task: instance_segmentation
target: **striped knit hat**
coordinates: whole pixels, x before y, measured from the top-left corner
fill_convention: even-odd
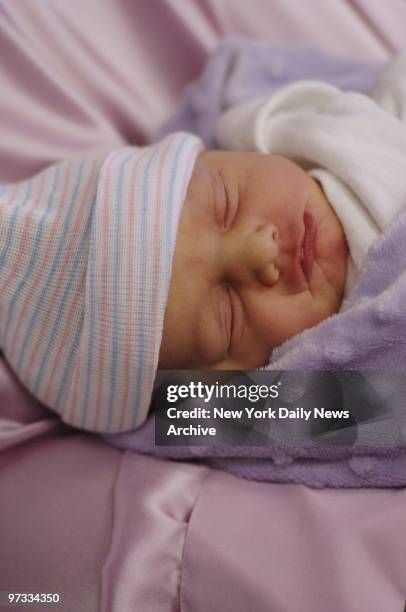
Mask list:
[[[7,360],[22,382],[39,400],[59,413],[66,423],[91,431],[112,433],[132,430],[146,420],[157,366],[179,218],[196,157],[202,146],[199,138],[178,132],[156,145],[142,148],[127,147],[116,150],[105,156],[101,155],[54,164],[30,180],[0,187],[0,346]]]

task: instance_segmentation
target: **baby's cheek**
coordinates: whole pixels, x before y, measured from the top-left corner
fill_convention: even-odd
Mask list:
[[[202,369],[213,366],[217,363],[225,359],[227,351],[227,347],[223,336],[220,332],[219,326],[212,313],[207,309],[202,312],[196,327],[194,338],[194,360]]]
[[[298,294],[290,295],[279,295],[275,293],[267,302],[263,301],[260,308],[253,310],[254,315],[252,320],[255,321],[258,339],[264,350],[270,352],[285,341],[302,331],[317,324],[323,316],[318,304],[313,299],[309,291]]]
[[[319,319],[313,324],[316,324],[325,318],[334,314],[339,310],[343,300],[343,296],[345,281],[345,274],[342,283],[340,278],[340,282],[334,281],[334,274],[338,274],[338,270],[332,270],[330,275],[326,272],[326,267],[322,267],[319,263],[314,266],[314,272],[312,281],[313,309],[314,315]]]

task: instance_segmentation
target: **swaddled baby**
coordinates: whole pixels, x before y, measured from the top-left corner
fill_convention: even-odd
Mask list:
[[[406,204],[406,56],[401,56],[384,70],[369,97],[358,93],[342,92],[326,83],[306,81],[286,86],[272,95],[237,106],[220,117],[216,133],[220,147],[236,150],[259,151],[264,153],[205,152],[200,155],[191,180],[179,228],[161,352],[161,368],[251,369],[268,363],[272,349],[295,334],[318,323],[339,309],[344,291],[348,292],[358,276],[370,246]]]
[[[157,145],[143,148],[128,147],[106,154],[56,164],[27,182],[2,187],[0,211],[1,349],[18,376],[36,397],[59,413],[65,422],[91,431],[122,432],[137,428],[147,417],[156,368],[257,368],[266,364],[276,346],[339,310],[344,290],[350,288],[372,243],[406,203],[406,157],[404,59],[389,67],[377,84],[372,99],[318,83],[301,83],[283,89],[269,98],[235,108],[219,120],[218,137],[220,146],[259,152],[202,151],[200,139],[186,134],[174,134]]]
[[[389,64],[376,82],[370,97],[355,92],[342,92],[331,85],[314,81],[298,82],[282,88],[272,95],[237,106],[221,116],[216,131],[219,147],[236,150],[261,151],[263,155],[256,153],[205,152],[201,154],[192,177],[178,235],[161,354],[161,367],[174,368],[250,369],[268,363],[271,350],[295,334],[318,323],[339,309],[343,296],[354,284],[371,245],[406,205],[406,55]]]

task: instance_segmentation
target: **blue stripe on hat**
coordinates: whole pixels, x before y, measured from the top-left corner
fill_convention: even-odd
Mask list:
[[[27,283],[27,280],[32,277],[33,272],[40,248],[43,232],[43,227],[49,213],[52,203],[55,188],[60,171],[60,167],[56,165],[53,169],[53,183],[48,197],[46,210],[41,213],[38,225],[38,233],[36,236],[34,245],[28,265],[26,266],[25,273],[15,289],[7,305],[7,314],[5,320],[5,333],[3,341],[3,349],[7,347],[11,328],[10,320],[16,311],[16,304],[17,298],[21,293]],[[20,350],[19,363],[22,357],[21,351]]]
[[[36,321],[41,311],[41,307],[45,298],[51,282],[56,272],[63,251],[62,247],[66,239],[66,233],[68,229],[70,220],[81,181],[83,170],[83,160],[80,164],[76,179],[74,190],[71,199],[69,203],[68,210],[58,244],[55,258],[54,258],[39,298],[36,303],[36,307],[33,312],[28,324],[23,341],[19,359],[17,363],[17,370],[21,368],[21,363],[26,353],[26,345]],[[36,393],[41,379],[41,370],[33,388]],[[45,351],[42,366],[46,360],[50,357],[50,351]],[[54,334],[52,333],[50,337],[52,338]]]

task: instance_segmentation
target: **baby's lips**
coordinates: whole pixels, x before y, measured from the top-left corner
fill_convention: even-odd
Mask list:
[[[269,262],[263,266],[259,269],[257,274],[260,282],[267,286],[272,286],[278,281],[279,277],[279,270],[276,266],[274,262]]]

